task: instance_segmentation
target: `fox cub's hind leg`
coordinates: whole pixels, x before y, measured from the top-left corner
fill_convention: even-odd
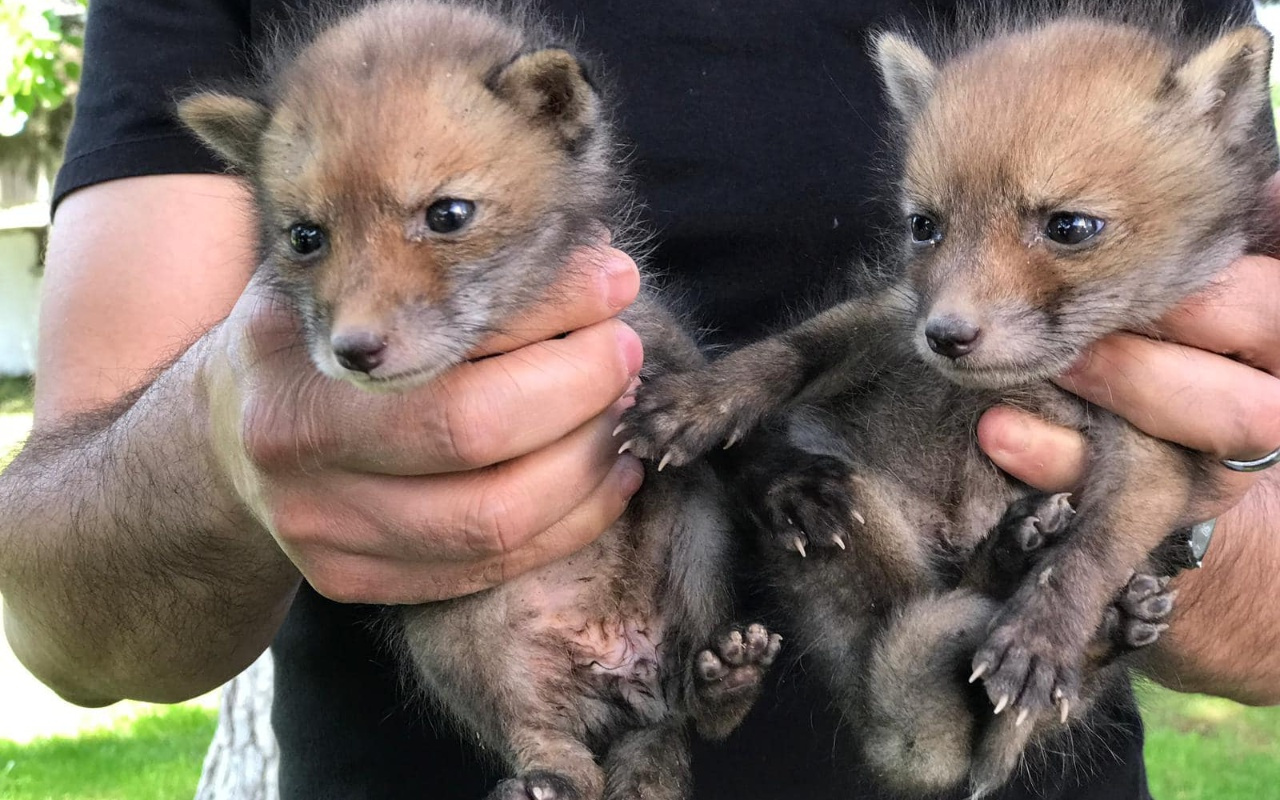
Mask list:
[[[530,772],[516,778],[501,781],[488,796],[485,800],[583,800],[584,796],[576,789],[570,781],[555,773],[543,772]]]
[[[1032,494],[1016,500],[968,564],[965,583],[1000,601],[1012,596],[1026,577],[1047,578],[1042,568],[1046,551],[1068,537],[1075,513],[1066,495]],[[1110,680],[1121,678],[1123,672],[1112,668],[1120,658],[1157,640],[1172,609],[1176,593],[1168,590],[1169,579],[1157,577],[1149,565],[1146,572],[1136,573],[1110,606],[1088,649],[1084,665],[1079,710],[1086,710]],[[980,699],[976,706],[979,719],[985,719],[975,747],[969,782],[974,797],[981,797],[999,788],[1011,777],[1029,744],[1061,734],[1071,712],[1070,701],[1064,694],[1054,696],[1055,713],[1034,715],[1025,708],[1001,714],[1005,709],[997,705],[995,716],[989,716]]]
[[[1021,497],[1011,503],[999,522],[973,553],[965,566],[962,584],[991,597],[1002,600],[1009,598],[1038,562],[1042,550],[1057,543],[1067,532],[1076,514],[1067,494],[1046,494],[1036,493]]]
[[[604,788],[604,774],[590,750],[581,742],[555,731],[528,729],[511,735],[511,745],[516,754],[517,776],[500,782],[488,796],[486,800],[601,800]]]
[[[780,651],[782,638],[758,623],[745,626],[728,626],[715,635],[709,647],[699,652],[689,666],[689,683],[693,686],[688,708],[699,734],[712,740],[725,738],[740,724],[761,693],[764,677]],[[689,741],[685,726],[673,720],[662,724],[636,729],[623,734],[609,749],[604,760],[606,783],[604,800],[686,800],[691,784]]]
[[[1048,553],[1069,535],[1074,513],[1063,495],[1035,494],[1016,500],[966,565],[961,587],[953,591],[909,600],[876,638],[866,675],[864,748],[868,762],[889,783],[912,794],[944,791],[966,783],[975,798],[996,791],[1010,779],[1028,748],[1065,732],[1057,712],[1026,717],[1005,708],[994,714],[980,685],[970,681],[970,660],[1000,610],[1000,603],[1013,594],[1023,579],[1036,575]],[[1175,599],[1166,580],[1144,572],[1136,574],[1107,610],[1105,623],[1096,631],[1083,672],[1082,710],[1118,672],[1111,669],[1119,658],[1158,639]]]
[[[685,800],[690,796],[691,782],[691,770],[689,744],[684,726],[669,724],[635,730],[621,736],[610,748],[604,761],[604,767],[607,778],[604,800]]]
[[[715,636],[710,647],[698,653],[692,666],[695,697],[692,710],[698,733],[714,741],[725,738],[741,723],[762,691],[765,674],[774,662],[781,648],[781,636],[772,633],[763,625],[756,623],[745,627],[729,626]]]

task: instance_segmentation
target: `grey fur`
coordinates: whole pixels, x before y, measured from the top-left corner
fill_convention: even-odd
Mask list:
[[[886,782],[909,794],[927,794],[967,783],[974,796],[989,793],[1007,781],[1028,745],[1060,735],[1059,713],[1080,714],[1118,680],[1117,656],[1158,636],[1160,623],[1143,623],[1140,615],[1167,610],[1172,598],[1130,600],[1128,582],[1172,530],[1189,524],[1192,500],[1215,493],[1204,456],[1146,436],[1120,418],[1088,405],[1049,382],[1095,340],[1116,330],[1141,330],[1240,256],[1269,244],[1273,228],[1263,210],[1263,185],[1276,169],[1276,145],[1266,102],[1265,49],[1250,44],[1188,83],[1188,65],[1215,43],[1216,32],[1183,33],[1161,13],[1149,19],[1135,3],[1072,3],[1068,12],[1000,13],[963,23],[957,39],[927,42],[941,69],[936,79],[895,40],[884,72],[893,100],[904,112],[904,214],[945,212],[954,223],[943,245],[904,247],[898,281],[881,292],[846,302],[692,373],[664,376],[642,388],[626,419],[636,454],[678,466],[764,425],[791,440],[748,440],[741,446],[747,498],[761,498],[754,513],[767,541],[791,553],[770,561],[783,607],[793,610],[800,644],[824,673],[846,715],[868,733],[865,756]],[[1116,175],[1099,175],[1086,154],[1072,195],[1121,202],[1140,180],[1169,189],[1158,205],[1118,214],[1116,260],[1095,278],[1076,270],[1060,280],[1017,270],[1037,252],[1009,222],[1041,213],[1004,169],[1074,158],[1082,144],[1068,134],[1079,119],[1056,116],[1057,86],[1043,86],[1073,47],[1121,53],[1135,74],[1165,64],[1164,81],[1151,81],[1149,128],[1192,154],[1168,174],[1152,163],[1115,163]],[[1029,489],[998,472],[976,446],[975,424],[997,402],[1018,406],[1083,433],[1090,446],[1089,481],[1073,502],[1079,513],[1054,539],[1024,519],[995,524]],[[997,332],[1004,328],[1012,363],[973,367],[931,353],[922,330],[935,305],[955,295],[968,299]],[[1017,99],[992,95],[962,76],[981,74],[987,58],[1007,59],[1027,69],[1002,75]],[[997,301],[1022,279],[1048,289],[1013,310]],[[965,679],[970,671],[1001,714],[977,710]],[[990,567],[1023,545],[1033,554],[1011,572]],[[1157,240],[1142,231],[1147,220],[1175,220]],[[1196,104],[1203,95],[1222,99],[1223,113]],[[1265,35],[1249,29],[1224,33],[1257,43]],[[1121,144],[1135,130],[1104,131]],[[990,285],[991,292],[966,295],[970,285]],[[1119,35],[1134,48],[1103,45]],[[1067,130],[1058,140],[1029,136]],[[1010,230],[1008,252],[995,249]]]
[[[317,368],[366,388],[382,388],[372,379],[342,370],[330,352],[330,327],[343,297],[317,298],[318,264],[359,291],[377,280],[373,221],[397,200],[382,186],[341,184],[349,193],[307,199],[312,208],[291,208],[287,197],[309,172],[362,175],[363,161],[395,157],[393,142],[338,133],[369,118],[417,111],[413,94],[447,71],[448,91],[479,91],[492,119],[514,110],[528,118],[504,143],[550,135],[561,152],[554,159],[502,165],[507,170],[544,169],[533,177],[556,199],[553,210],[526,225],[507,222],[493,251],[451,267],[447,294],[435,305],[408,296],[394,312],[421,335],[395,345],[412,352],[429,335],[434,350],[418,351],[416,383],[462,361],[469,349],[546,295],[573,248],[595,242],[604,222],[625,247],[629,201],[604,99],[576,62],[527,8],[389,0],[322,24],[289,57],[275,61],[257,104],[205,94],[183,102],[183,118],[254,181],[262,227],[262,270],[299,312]],[[650,475],[622,518],[593,543],[571,556],[477,594],[402,610],[397,636],[429,698],[517,774],[494,789],[493,798],[642,798],[676,800],[687,796],[690,785],[687,724],[714,738],[728,735],[748,711],[779,639],[764,631],[765,648],[745,655],[724,644],[735,636],[760,637],[756,628],[725,628],[731,611],[728,522],[722,488],[707,467]],[[646,345],[645,377],[703,364],[699,349],[649,286],[624,316]],[[321,218],[334,249],[321,254],[330,261],[351,253],[339,266],[298,258],[281,232],[301,215]],[[338,143],[354,138],[363,149],[343,163],[315,144],[317,128]],[[728,664],[711,675],[699,667],[708,657]],[[358,102],[342,94],[344,81],[359,84]],[[422,188],[457,175],[421,177]],[[341,252],[343,236],[363,245]],[[411,146],[447,146],[439,140]]]

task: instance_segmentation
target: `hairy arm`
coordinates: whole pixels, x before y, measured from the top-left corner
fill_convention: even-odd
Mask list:
[[[120,413],[127,401],[56,426],[46,422],[0,480],[0,522],[4,535],[0,586],[5,596],[5,631],[19,660],[67,699],[83,705],[101,705],[126,697],[162,702],[179,700],[225,681],[253,660],[268,644],[298,584],[298,572],[238,500],[211,458],[203,397],[193,388],[207,343],[201,342]]]
[[[318,375],[299,343],[295,318],[251,280],[252,227],[240,183],[216,176],[158,176],[108,182],[73,193],[60,207],[50,248],[43,299],[35,429],[27,446],[0,478],[0,592],[5,596],[5,631],[20,661],[73,703],[100,705],[126,698],[173,702],[212,689],[248,664],[270,643],[303,576],[323,595],[342,601],[380,603],[424,602],[480,590],[582,547],[618,517],[643,476],[633,457],[618,458],[611,433],[621,412],[619,400],[640,369],[642,351],[633,331],[611,318],[633,301],[640,283],[633,261],[607,248],[576,259],[552,299],[514,322],[476,355],[501,354],[461,365],[430,385],[398,396],[373,395]]]
[[[1280,590],[1280,474],[1267,474],[1238,504],[1219,518],[1218,528],[1203,568],[1182,574],[1175,583],[1179,593],[1172,626],[1151,659],[1147,670],[1162,683],[1177,690],[1219,694],[1251,705],[1280,705]]]
[[[180,699],[195,686],[214,686],[248,664],[266,646],[297,584],[298,574],[236,499],[210,458],[207,408],[197,384],[207,341],[175,361],[146,392],[135,392],[155,368],[229,310],[249,277],[252,247],[239,185],[219,177],[175,176],[112,182],[71,195],[59,210],[47,262],[42,302],[35,427],[29,444],[0,479],[0,587],[5,597],[5,631],[19,659],[67,698],[86,705],[106,704],[127,695],[158,701]],[[167,665],[164,671],[138,670],[145,658]],[[250,593],[228,589],[243,582],[254,587]],[[242,570],[253,580],[228,580]],[[129,676],[147,673],[137,686]]]

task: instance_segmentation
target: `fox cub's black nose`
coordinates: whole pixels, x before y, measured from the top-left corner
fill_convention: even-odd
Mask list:
[[[386,348],[386,340],[380,334],[364,331],[335,335],[331,341],[332,348],[338,362],[346,369],[368,374],[382,363]]]
[[[929,319],[926,325],[925,333],[929,346],[935,353],[951,359],[957,359],[973,350],[979,338],[981,331],[979,327],[966,320],[951,316],[943,316]]]

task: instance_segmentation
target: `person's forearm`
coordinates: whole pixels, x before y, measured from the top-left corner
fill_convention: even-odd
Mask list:
[[[1276,526],[1280,516],[1280,471],[1266,474],[1238,505],[1221,517],[1203,567],[1183,574],[1174,582],[1179,591],[1173,624],[1150,657],[1149,670],[1158,681],[1176,690],[1216,694],[1254,705],[1280,704],[1280,532]]]
[[[39,430],[0,478],[0,593],[4,596],[5,632],[17,656],[31,671],[67,699],[83,705],[100,705],[126,698],[172,703],[214,688],[249,664],[268,644],[288,608],[300,578],[268,532],[244,509],[216,466],[198,363],[209,344],[204,339],[166,371],[125,412],[105,412],[50,430]]]

